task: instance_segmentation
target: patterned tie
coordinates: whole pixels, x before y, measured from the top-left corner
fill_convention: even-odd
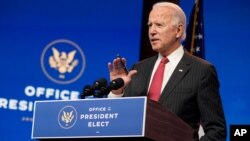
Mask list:
[[[162,84],[164,75],[165,65],[169,60],[165,57],[166,58],[162,58],[160,63],[153,77],[150,88],[148,94],[148,98],[149,98],[155,101],[158,101],[160,96]]]

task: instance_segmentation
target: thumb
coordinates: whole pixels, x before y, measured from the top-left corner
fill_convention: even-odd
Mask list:
[[[123,77],[122,77],[124,81],[125,84],[124,87],[128,85],[128,82],[129,84],[132,78],[137,72],[137,70],[131,70],[128,74],[127,76]]]
[[[131,79],[137,72],[137,70],[132,70],[128,73],[127,77],[129,77]]]

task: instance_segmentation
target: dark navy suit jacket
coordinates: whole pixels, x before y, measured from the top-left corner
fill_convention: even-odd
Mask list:
[[[189,54],[185,51],[184,55],[177,66],[165,87],[162,92],[159,102],[165,107],[177,115],[194,129],[194,140],[198,140],[198,134],[199,124],[201,123],[203,127],[205,134],[200,140],[209,140],[220,141],[225,140],[226,136],[226,125],[221,99],[219,93],[219,83],[216,71],[212,64],[204,60]],[[131,83],[125,88],[124,92],[124,96],[146,96],[148,89],[151,75],[156,61],[158,56],[153,56],[135,64],[132,69],[134,69],[138,71],[136,75],[132,77]]]

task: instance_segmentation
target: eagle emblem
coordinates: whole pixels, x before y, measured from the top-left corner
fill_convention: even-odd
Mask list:
[[[65,72],[71,73],[73,70],[78,64],[78,60],[73,58],[75,57],[75,55],[77,51],[75,50],[72,51],[67,54],[67,53],[63,51],[63,52],[60,53],[57,49],[53,47],[52,49],[53,55],[49,57],[49,63],[50,67],[55,69],[59,71],[60,75],[61,74],[67,73]]]
[[[69,112],[67,112],[63,111],[63,113],[61,117],[62,121],[66,123],[67,124],[71,122],[74,118],[73,111]]]

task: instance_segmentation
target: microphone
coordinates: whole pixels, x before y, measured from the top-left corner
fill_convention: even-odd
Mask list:
[[[109,85],[108,87],[107,85],[107,81],[105,81],[105,84],[103,80],[103,85],[101,85],[101,86],[98,90],[94,92],[94,97],[102,98],[107,97],[107,96],[110,92],[112,90],[116,90],[122,87],[123,85],[124,87],[124,80],[122,78],[119,78],[112,80]]]
[[[85,88],[84,86],[83,91],[81,95],[80,96],[81,99],[84,99],[89,96],[92,96],[94,92],[94,89],[89,85],[85,85]]]
[[[93,89],[96,89],[94,90],[99,89],[102,87],[106,87],[107,85],[107,80],[104,78],[100,78],[100,79],[94,82],[93,85]]]
[[[113,80],[109,83],[109,86],[106,79],[104,78],[100,78],[100,79],[95,81],[92,86],[88,85],[85,85],[84,89],[83,87],[83,91],[81,95],[80,96],[81,99],[85,99],[86,97],[97,98],[102,98],[107,97],[107,96],[110,92],[112,90],[116,90],[124,86],[124,80],[122,78],[118,78]]]
[[[109,86],[110,88],[110,90],[116,90],[124,86],[124,80],[122,78],[119,78],[115,79],[111,81]]]
[[[93,87],[94,91],[93,96],[97,98],[102,98],[109,93],[109,91],[107,87],[107,80],[104,78],[100,78],[100,79],[94,82]]]
[[[113,80],[109,83],[109,85],[108,87],[107,80],[104,78],[100,78],[99,80],[94,82],[93,87],[94,90],[93,95],[94,97],[99,98],[107,97],[107,96],[110,92],[112,90],[116,90],[124,86],[124,82],[125,83],[123,79],[121,78],[117,78]]]

